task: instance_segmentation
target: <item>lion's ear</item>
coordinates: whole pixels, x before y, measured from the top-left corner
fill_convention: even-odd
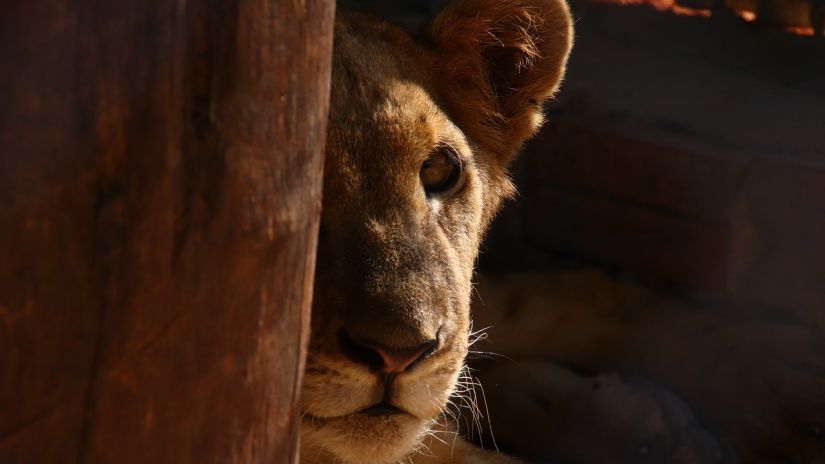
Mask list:
[[[446,7],[424,30],[423,41],[436,52],[438,62],[434,71],[450,113],[475,141],[500,154],[502,163],[508,163],[524,141],[534,133],[542,123],[542,103],[557,90],[563,76],[566,62],[572,43],[572,28],[570,14],[565,0],[459,0]]]

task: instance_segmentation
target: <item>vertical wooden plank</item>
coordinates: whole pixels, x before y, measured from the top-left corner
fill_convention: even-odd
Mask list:
[[[306,342],[320,201],[334,5],[331,0],[207,0],[168,2],[157,0],[85,0],[46,2],[16,0],[7,5],[0,21],[0,462],[291,462],[297,455],[296,403]]]

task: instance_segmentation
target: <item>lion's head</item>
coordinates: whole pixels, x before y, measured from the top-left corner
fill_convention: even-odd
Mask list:
[[[503,200],[514,192],[505,169],[525,139],[540,126],[542,102],[555,92],[561,79],[572,36],[568,10],[563,0],[463,0],[448,6],[415,40],[402,30],[371,17],[341,13],[336,23],[323,204],[312,319],[312,333],[301,400],[303,458],[349,463],[392,463],[410,453],[447,405],[467,354],[472,270],[482,235]]]

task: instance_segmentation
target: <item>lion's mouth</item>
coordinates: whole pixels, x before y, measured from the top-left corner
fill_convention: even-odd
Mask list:
[[[315,423],[323,423],[327,421],[332,421],[339,419],[361,415],[378,418],[379,417],[395,417],[406,416],[412,418],[419,418],[415,415],[385,400],[371,406],[345,414],[339,416],[321,417],[304,412],[303,417]]]
[[[401,414],[405,414],[412,415],[407,412],[396,406],[386,401],[383,401],[374,405],[357,412],[371,416],[389,416]]]

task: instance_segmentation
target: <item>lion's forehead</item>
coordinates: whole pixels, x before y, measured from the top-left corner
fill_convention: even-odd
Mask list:
[[[433,76],[431,53],[400,30],[359,15],[343,14],[336,25],[336,41],[333,56],[333,68],[328,139],[333,162],[349,165],[344,169],[361,171],[361,178],[388,171],[412,169],[414,173],[438,143],[445,143],[466,147],[464,135],[452,121],[440,100],[438,76]]]

